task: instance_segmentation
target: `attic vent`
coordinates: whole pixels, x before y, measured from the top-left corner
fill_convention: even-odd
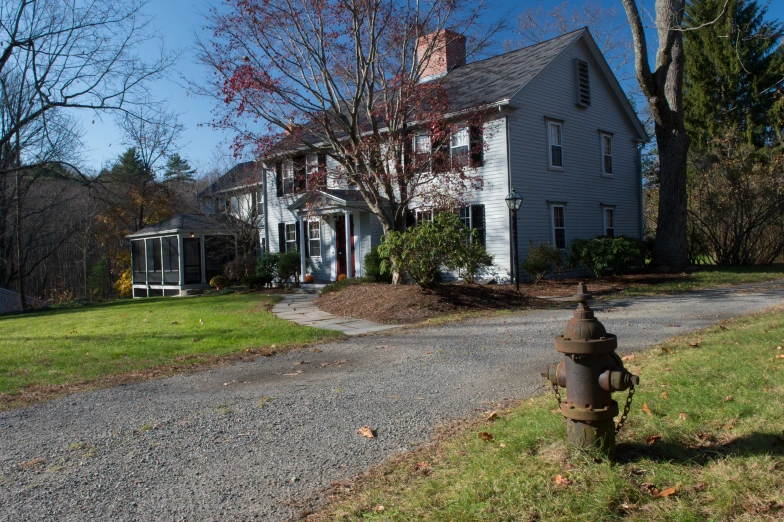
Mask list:
[[[575,103],[580,106],[589,107],[591,104],[591,100],[589,74],[588,63],[579,59],[574,59],[575,85]]]

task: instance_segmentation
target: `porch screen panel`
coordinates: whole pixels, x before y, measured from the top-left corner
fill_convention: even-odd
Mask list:
[[[235,258],[235,242],[233,236],[216,235],[214,236],[205,236],[205,267],[206,279],[208,283],[214,277],[221,274],[223,267]]]
[[[152,284],[161,283],[162,281],[162,263],[161,240],[160,238],[146,239],[147,255],[147,271],[148,283]]]
[[[200,239],[196,238],[185,238],[183,241],[183,258],[184,284],[199,284],[202,282],[201,271],[201,248]]]
[[[171,237],[166,237],[162,238],[163,264],[163,271],[164,283],[173,284],[179,284],[179,251],[178,238],[175,236]]]
[[[131,240],[132,256],[133,274],[132,283],[146,283],[146,267],[145,248],[143,240]]]

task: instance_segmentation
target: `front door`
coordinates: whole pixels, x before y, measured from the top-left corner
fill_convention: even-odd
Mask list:
[[[351,273],[349,274],[347,270],[346,239],[346,223],[345,216],[338,216],[335,221],[337,264],[337,275],[346,274],[350,277],[354,277],[355,268],[354,267],[354,256],[355,246],[354,244],[353,215],[350,220],[350,232],[351,238],[350,242],[351,254]]]

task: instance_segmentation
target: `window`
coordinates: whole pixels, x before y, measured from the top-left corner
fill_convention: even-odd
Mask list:
[[[470,148],[470,138],[469,129],[466,127],[452,134],[450,141],[450,157],[452,162],[455,163],[462,164],[466,162]]]
[[[307,223],[308,229],[309,253],[310,257],[321,257],[321,239],[320,235],[321,225],[321,221],[311,221]]]
[[[550,168],[563,168],[562,155],[562,124],[555,122],[548,122],[549,163]]]
[[[614,224],[614,208],[603,208],[604,226],[604,235],[608,237],[615,237],[614,232],[615,229]]]
[[[415,212],[416,220],[416,225],[426,222],[433,222],[433,210],[419,210]]]
[[[294,172],[294,166],[293,161],[289,160],[283,162],[282,178],[282,182],[283,194],[294,194],[296,187]]]
[[[479,242],[483,245],[485,245],[485,230],[484,205],[474,205],[462,208],[459,210],[459,218],[467,228],[476,231],[476,236]]]
[[[552,219],[552,235],[553,243],[557,249],[562,249],[566,248],[565,227],[565,217],[564,206],[560,205],[551,205]]]
[[[297,232],[296,234],[297,224],[295,223],[285,224],[285,240],[286,244],[285,251],[287,252],[295,250],[298,250],[297,239]]]
[[[267,253],[267,245],[266,238],[264,237],[260,237],[260,252],[262,256]]]
[[[612,135],[606,134],[600,134],[602,151],[602,174],[611,176],[613,173],[612,150]]]
[[[575,103],[580,106],[587,107],[591,106],[590,80],[588,63],[579,59],[575,59],[574,62],[575,86]]]
[[[256,214],[259,218],[264,216],[264,194],[263,190],[258,190],[256,193]]]
[[[426,134],[419,134],[414,137],[413,142],[413,150],[414,154],[421,155],[430,155],[432,151],[432,148],[430,136]]]
[[[161,238],[146,239],[147,269],[147,283],[162,283],[161,275],[162,265]]]
[[[164,276],[164,283],[179,283],[179,249],[178,238],[175,236],[171,236],[162,238],[162,247],[163,259],[162,257]]]

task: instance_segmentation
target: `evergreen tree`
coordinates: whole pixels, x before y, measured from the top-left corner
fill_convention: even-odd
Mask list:
[[[194,181],[195,169],[191,168],[187,160],[182,158],[178,153],[174,153],[168,158],[164,175],[164,181],[181,181],[190,182]]]
[[[112,179],[121,180],[128,182],[133,182],[133,180],[144,177],[145,173],[145,169],[142,161],[136,148],[131,147],[119,156],[116,162],[112,167],[110,172]]]
[[[694,0],[687,5],[685,20],[686,26],[700,30],[688,30],[684,32],[686,65],[684,75],[684,101],[686,125],[693,149],[702,150],[714,138],[729,128],[737,128],[749,143],[759,146],[769,142],[774,136],[778,120],[772,112],[774,108],[776,87],[781,78],[781,68],[784,63],[784,48],[780,43],[782,25],[776,20],[766,20],[767,8],[756,0],[730,0],[723,15],[725,0]]]

